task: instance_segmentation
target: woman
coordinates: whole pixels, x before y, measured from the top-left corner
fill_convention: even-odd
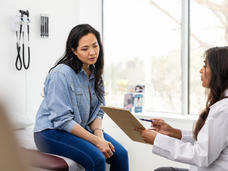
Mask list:
[[[215,47],[207,50],[205,53],[205,64],[200,71],[201,74],[202,86],[209,89],[209,92],[207,100],[206,107],[200,115],[192,135],[191,131],[182,131],[182,130],[173,128],[162,120],[158,119],[152,119],[154,130],[142,130],[141,135],[145,142],[153,144],[153,153],[160,155],[171,160],[190,164],[190,171],[223,171],[228,170],[228,97],[228,47]],[[179,171],[186,170],[188,169],[168,168],[158,168],[156,171]]]
[[[35,142],[39,150],[67,157],[72,159],[80,164],[88,171],[105,171],[106,161],[111,165],[109,170],[116,171],[128,171],[128,155],[126,150],[116,141],[102,130],[102,120],[104,113],[99,107],[104,104],[104,90],[102,77],[104,62],[103,53],[103,49],[100,38],[100,34],[88,24],[82,24],[73,28],[70,33],[67,40],[65,54],[50,71],[45,81],[44,98],[37,113],[34,134]]]

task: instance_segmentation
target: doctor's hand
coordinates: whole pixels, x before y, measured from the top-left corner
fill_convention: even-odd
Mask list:
[[[172,127],[167,123],[163,120],[161,119],[152,119],[153,121],[152,126],[154,129],[156,131],[162,134],[172,137],[176,138],[181,139],[182,135],[181,136],[181,131],[178,129]]]
[[[153,145],[154,143],[155,137],[156,139],[157,132],[150,129],[146,129],[144,130],[140,129],[138,130],[140,133],[142,138],[145,142]]]
[[[113,156],[113,152],[115,152],[115,148],[114,147],[111,143],[111,142],[105,140],[105,139],[98,137],[97,136],[97,140],[98,140],[96,144],[94,145],[102,152],[106,159],[109,158]]]

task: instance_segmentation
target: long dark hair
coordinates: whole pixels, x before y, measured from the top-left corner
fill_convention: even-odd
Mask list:
[[[211,77],[209,85],[209,92],[207,100],[205,109],[202,111],[196,123],[194,131],[193,130],[194,137],[197,141],[197,136],[200,130],[203,126],[206,120],[211,106],[218,101],[226,97],[225,96],[224,92],[228,87],[228,46],[224,46],[226,47],[216,47],[208,49],[205,53],[205,57],[208,62],[209,65],[211,70]]]
[[[50,70],[57,66],[59,64],[65,64],[69,66],[74,70],[76,74],[81,70],[83,64],[73,52],[72,49],[77,49],[79,40],[84,36],[89,34],[90,33],[94,34],[98,42],[100,50],[98,58],[96,63],[95,64],[94,72],[95,76],[95,91],[99,98],[100,97],[104,94],[102,93],[104,93],[102,89],[99,88],[99,85],[103,83],[102,77],[104,65],[104,56],[103,47],[101,42],[100,33],[91,26],[88,24],[81,24],[76,26],[71,30],[66,43],[66,47],[65,52],[62,58],[59,59],[53,68],[50,69]]]

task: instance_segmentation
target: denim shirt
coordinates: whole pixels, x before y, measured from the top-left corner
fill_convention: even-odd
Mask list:
[[[55,129],[64,130],[70,132],[76,124],[80,124],[84,128],[90,130],[89,125],[94,119],[98,118],[103,119],[104,112],[100,108],[101,105],[104,105],[104,95],[99,100],[95,92],[95,79],[93,71],[89,79],[86,73],[83,68],[77,75],[72,68],[64,64],[60,64],[50,71],[50,72],[47,76],[44,84],[44,97],[42,102],[37,112],[35,125],[34,132],[39,132],[46,129]],[[104,92],[103,82],[100,87]],[[91,93],[91,99],[89,98]]]

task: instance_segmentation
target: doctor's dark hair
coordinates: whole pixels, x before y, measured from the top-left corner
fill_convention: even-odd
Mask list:
[[[76,26],[70,31],[66,44],[66,47],[65,52],[62,58],[60,58],[52,69],[58,65],[59,64],[65,64],[69,66],[74,70],[76,74],[82,69],[82,63],[77,56],[73,53],[72,49],[77,49],[79,41],[82,37],[89,34],[90,33],[94,34],[96,38],[100,49],[99,54],[97,61],[94,65],[95,65],[94,69],[95,79],[95,91],[99,98],[100,97],[102,96],[104,92],[99,87],[99,85],[103,83],[102,77],[104,65],[104,58],[103,47],[101,42],[100,33],[91,26],[88,24],[81,24]],[[94,66],[90,66],[90,69],[94,68],[92,67]]]
[[[205,53],[205,58],[208,63],[211,70],[211,78],[209,84],[209,92],[207,100],[205,109],[202,111],[197,121],[193,132],[194,136],[194,137],[197,141],[197,136],[199,132],[203,126],[208,116],[209,111],[211,106],[216,103],[216,102],[225,98],[225,91],[228,87],[228,46],[224,46],[226,47],[216,47],[208,49]]]

